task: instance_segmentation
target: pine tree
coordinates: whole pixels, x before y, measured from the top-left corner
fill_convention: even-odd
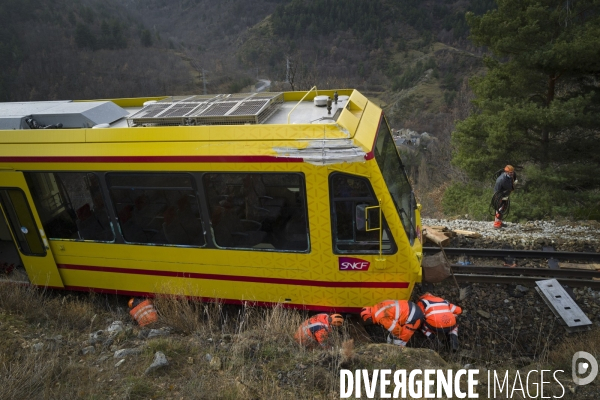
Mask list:
[[[471,29],[471,39],[478,45],[485,46],[493,53],[484,60],[487,71],[485,75],[471,79],[470,84],[476,96],[474,113],[456,125],[453,140],[456,150],[453,162],[475,179],[488,178],[492,172],[509,163],[530,172],[528,184],[541,187],[575,191],[587,191],[600,189],[600,53],[600,0],[498,0],[498,8],[479,17],[467,12],[467,20]]]

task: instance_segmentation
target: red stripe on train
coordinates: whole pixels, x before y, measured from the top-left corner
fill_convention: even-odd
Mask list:
[[[115,273],[161,276],[183,278],[201,279],[258,283],[295,285],[308,286],[346,288],[370,288],[393,289],[405,289],[409,287],[409,282],[347,282],[325,281],[305,280],[244,276],[198,273],[175,271],[167,271],[140,269],[77,265],[63,264],[59,264],[58,267],[62,269]]]
[[[0,157],[0,162],[40,162],[88,163],[231,163],[235,162],[242,163],[297,163],[305,161],[301,158],[293,157],[288,158],[271,156],[8,156],[4,157]]]

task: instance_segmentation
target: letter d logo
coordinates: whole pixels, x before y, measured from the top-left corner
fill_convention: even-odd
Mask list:
[[[598,365],[597,361],[591,354],[584,351],[579,351],[574,354],[572,361],[572,377],[575,384],[580,385],[586,385],[590,383],[595,379],[598,374]],[[582,375],[589,371],[590,371],[589,375],[587,377],[583,378],[578,377],[578,373]],[[588,362],[576,362],[580,359],[584,359]],[[590,365],[591,366],[591,372],[590,370]]]

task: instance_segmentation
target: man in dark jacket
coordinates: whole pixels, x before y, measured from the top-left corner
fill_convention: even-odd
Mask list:
[[[514,189],[514,182],[516,177],[513,166],[507,165],[502,173],[501,172],[496,181],[494,191],[495,191],[494,200],[496,205],[494,227],[497,229],[502,228],[502,219],[503,215],[507,209],[509,195]]]

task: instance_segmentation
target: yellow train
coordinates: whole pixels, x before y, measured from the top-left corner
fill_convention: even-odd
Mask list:
[[[227,303],[282,304],[287,307],[324,311],[355,312],[364,306],[390,298],[407,299],[421,276],[422,245],[420,212],[382,110],[356,90],[312,90],[305,92],[265,93],[87,101],[0,103],[0,238],[4,247],[13,246],[30,280],[35,285],[74,290],[146,296],[161,293],[182,295],[202,299],[219,299]]]

